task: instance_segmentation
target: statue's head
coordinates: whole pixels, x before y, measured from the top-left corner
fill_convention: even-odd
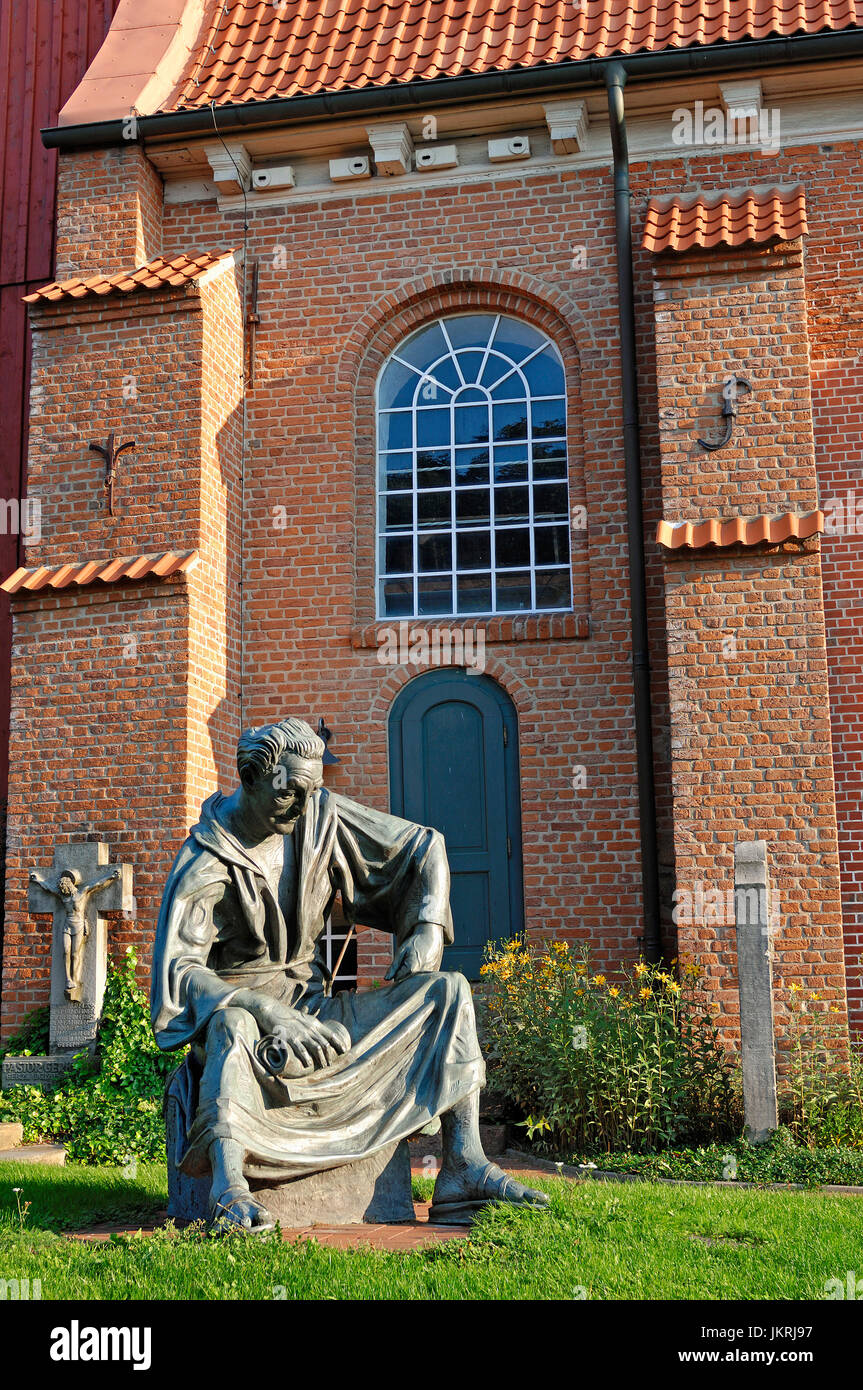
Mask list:
[[[80,875],[75,869],[67,869],[62,872],[58,881],[58,889],[60,894],[65,897],[71,896],[80,881]]]
[[[310,797],[322,784],[325,743],[304,720],[288,718],[277,723],[245,731],[238,741],[237,762],[246,809],[273,833],[291,834]]]

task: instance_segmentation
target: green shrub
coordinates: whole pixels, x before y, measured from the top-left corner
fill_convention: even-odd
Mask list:
[[[819,991],[807,991],[797,983],[791,983],[786,990],[789,1018],[784,1056],[785,1064],[780,1073],[779,1088],[780,1113],[799,1143],[811,1147],[863,1148],[863,1051],[859,1042],[852,1042],[849,1050],[843,1015],[839,1005],[825,1005]]]
[[[90,1163],[125,1163],[134,1158],[145,1160],[162,1159],[166,1148],[162,1104],[166,1081],[180,1057],[160,1052],[151,1032],[148,999],[135,980],[136,954],[130,946],[120,969],[109,963],[96,1061],[83,1054],[76,1058],[71,1071],[53,1088],[19,1086],[0,1092],[0,1119],[23,1122],[26,1141],[64,1142],[70,1159]]]
[[[600,1153],[623,1149],[638,1153],[740,1133],[740,1118],[734,1065],[721,1044],[696,967],[688,967],[685,992],[668,972],[641,963],[612,983],[592,968],[586,948],[573,954],[565,942],[554,942],[540,954],[532,954],[518,942],[508,942],[502,950],[490,948],[484,965],[486,1028],[490,1044],[494,1084],[507,1093],[528,1118],[524,1123],[529,1139],[538,1136],[560,1152]]]

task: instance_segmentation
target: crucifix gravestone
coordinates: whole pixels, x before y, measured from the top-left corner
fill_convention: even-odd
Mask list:
[[[51,870],[30,870],[27,903],[32,914],[53,914],[50,1011],[50,1056],[4,1059],[2,1085],[50,1083],[67,1070],[75,1054],[95,1042],[104,994],[107,964],[107,925],[101,911],[132,911],[132,865],[109,865],[107,844],[89,842],[56,847]]]

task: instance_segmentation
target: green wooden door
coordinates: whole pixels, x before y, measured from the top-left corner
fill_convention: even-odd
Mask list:
[[[452,880],[451,899],[456,943],[445,950],[443,969],[460,971],[477,979],[486,941],[507,939],[523,928],[523,904],[517,718],[511,700],[491,679],[452,669],[429,672],[408,684],[398,696],[392,708],[389,725],[391,806],[393,813],[440,830],[445,838]]]

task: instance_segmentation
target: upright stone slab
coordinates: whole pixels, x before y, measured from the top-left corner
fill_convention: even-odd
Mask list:
[[[770,911],[766,842],[755,840],[735,844],[735,909],[745,1125],[747,1139],[753,1144],[764,1143],[778,1125],[776,1080]]]

